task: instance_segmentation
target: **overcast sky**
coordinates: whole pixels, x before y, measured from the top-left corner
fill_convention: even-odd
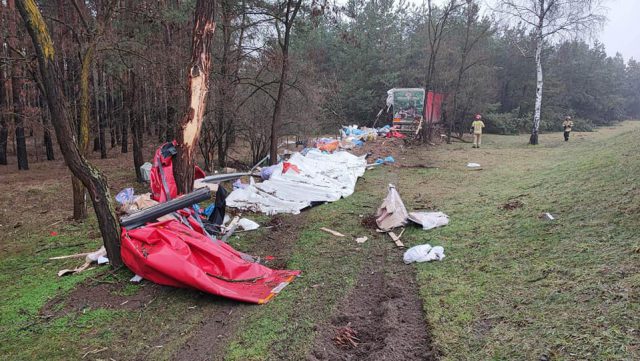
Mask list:
[[[608,21],[599,37],[600,41],[604,43],[608,53],[614,56],[616,52],[621,52],[626,61],[632,57],[636,60],[640,60],[640,0],[611,0],[608,5],[609,11],[607,15]]]
[[[608,0],[605,5],[608,9],[607,17],[608,21],[604,26],[603,30],[597,37],[605,46],[608,54],[612,56],[619,52],[624,56],[625,60],[633,57],[636,60],[640,61],[640,0]],[[486,3],[495,4],[498,0],[483,0],[485,10],[488,8]],[[436,0],[435,3],[445,3],[447,0]],[[423,0],[409,0],[416,3],[421,3]]]

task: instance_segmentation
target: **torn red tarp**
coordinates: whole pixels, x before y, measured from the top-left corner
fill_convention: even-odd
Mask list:
[[[397,131],[392,129],[391,131],[387,132],[386,137],[387,138],[396,138],[403,139],[407,137],[403,134]]]
[[[176,220],[167,221],[149,224],[144,227],[127,231],[123,228],[121,240],[121,253],[124,262],[131,271],[147,280],[163,285],[186,288],[193,288],[209,293],[245,302],[262,304],[267,302],[293,280],[301,271],[273,270],[262,265],[245,260],[240,253],[224,242],[212,239],[195,231]]]
[[[164,202],[176,198],[178,194],[173,172],[172,161],[177,152],[174,142],[164,144],[157,149],[154,157],[153,164],[150,174],[150,186],[152,194],[151,198],[159,202]],[[195,165],[194,180],[206,177],[206,175],[202,169]]]

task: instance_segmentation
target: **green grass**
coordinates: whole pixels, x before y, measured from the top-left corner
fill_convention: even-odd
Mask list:
[[[487,137],[489,141],[480,151],[454,150],[461,145],[451,145],[437,151],[434,158],[447,166],[424,175],[402,172],[401,184],[408,185],[399,191],[407,200],[418,190],[409,186],[423,180],[426,184],[424,191],[437,207],[451,216],[450,226],[428,232],[411,228],[405,238],[413,244],[427,243],[445,246],[447,257],[443,262],[416,265],[426,316],[432,327],[436,344],[447,360],[531,360],[546,355],[555,360],[630,360],[639,358],[640,294],[640,231],[640,142],[640,123],[626,123],[619,128],[609,129],[566,143],[549,135],[542,137],[540,147],[525,146],[525,137]],[[524,207],[511,211],[500,209],[501,205],[514,198],[524,201]],[[471,160],[482,163],[484,171],[467,171],[463,163]],[[538,215],[548,211],[558,218],[554,221],[540,220]]]
[[[408,209],[432,208],[446,212],[452,221],[448,226],[427,232],[410,226],[403,237],[405,244],[444,245],[447,257],[444,261],[416,265],[420,293],[433,341],[445,360],[535,360],[546,354],[553,360],[640,360],[640,186],[640,122],[627,122],[620,126],[572,136],[572,141],[564,143],[560,134],[542,135],[540,147],[527,146],[525,136],[485,136],[483,148],[476,150],[461,142],[430,149],[414,148],[397,158],[397,162],[438,164],[438,169],[382,167],[366,173],[353,195],[341,201],[313,208],[301,216],[300,233],[286,266],[304,273],[267,305],[251,307],[241,320],[224,354],[211,356],[231,360],[305,359],[320,325],[329,320],[338,303],[353,287],[369,254],[390,241],[360,226],[361,216],[373,213],[385,195],[387,183],[395,183]],[[98,235],[94,219],[85,224],[58,224],[58,236],[50,237],[46,229],[16,229],[16,238],[5,241],[6,252],[0,255],[0,355],[11,360],[49,359],[54,360],[79,359],[88,351],[109,347],[107,354],[116,359],[171,359],[218,306],[214,298],[198,292],[165,288],[141,310],[87,309],[44,319],[40,309],[52,298],[66,294],[81,282],[107,281],[125,284],[131,275],[126,269],[108,276],[104,268],[58,279],[57,270],[77,266],[77,260],[47,261],[48,257],[98,249]],[[268,233],[265,229],[232,237],[229,242],[238,249],[251,254]],[[125,285],[116,293],[122,296],[136,295],[146,285]],[[499,207],[515,197],[525,204],[510,212]],[[348,235],[339,239],[318,230],[324,226]],[[466,162],[482,163],[482,171],[467,171]],[[558,217],[552,222],[538,218],[545,211]],[[366,235],[370,240],[356,245],[354,238]],[[249,215],[263,225],[268,219]]]
[[[341,201],[320,206],[307,211],[305,224],[288,263],[287,268],[302,270],[302,276],[297,279],[271,302],[263,306],[254,308],[249,316],[244,319],[228,348],[225,359],[230,360],[254,360],[281,359],[285,354],[287,359],[304,359],[309,347],[314,340],[318,324],[328,319],[337,303],[354,285],[360,272],[362,263],[366,260],[368,248],[375,242],[379,242],[378,236],[363,228],[360,215],[366,216],[374,210],[385,191],[385,183],[381,181],[383,177],[381,172],[377,171],[362,179],[353,195]],[[319,230],[323,226],[345,234],[345,238],[338,238]],[[357,244],[354,239],[365,234],[371,240],[363,244]]]

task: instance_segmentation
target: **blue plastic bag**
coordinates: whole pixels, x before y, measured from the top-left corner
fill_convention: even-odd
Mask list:
[[[387,163],[395,163],[395,159],[392,156],[388,156],[384,158],[384,162]]]
[[[134,193],[134,189],[132,188],[125,188],[117,194],[115,198],[120,204],[124,205],[132,201],[133,199]]]

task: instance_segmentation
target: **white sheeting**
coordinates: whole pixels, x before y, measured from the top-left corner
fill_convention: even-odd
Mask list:
[[[274,169],[271,178],[261,183],[252,184],[244,189],[235,189],[226,199],[227,206],[269,214],[286,213],[298,214],[301,210],[311,205],[312,202],[331,202],[353,194],[358,177],[364,174],[366,166],[366,160],[344,151],[327,154],[312,150],[305,156],[299,153],[294,153],[288,162],[297,167],[300,172],[296,172],[293,167],[283,174],[283,163],[278,164]]]

